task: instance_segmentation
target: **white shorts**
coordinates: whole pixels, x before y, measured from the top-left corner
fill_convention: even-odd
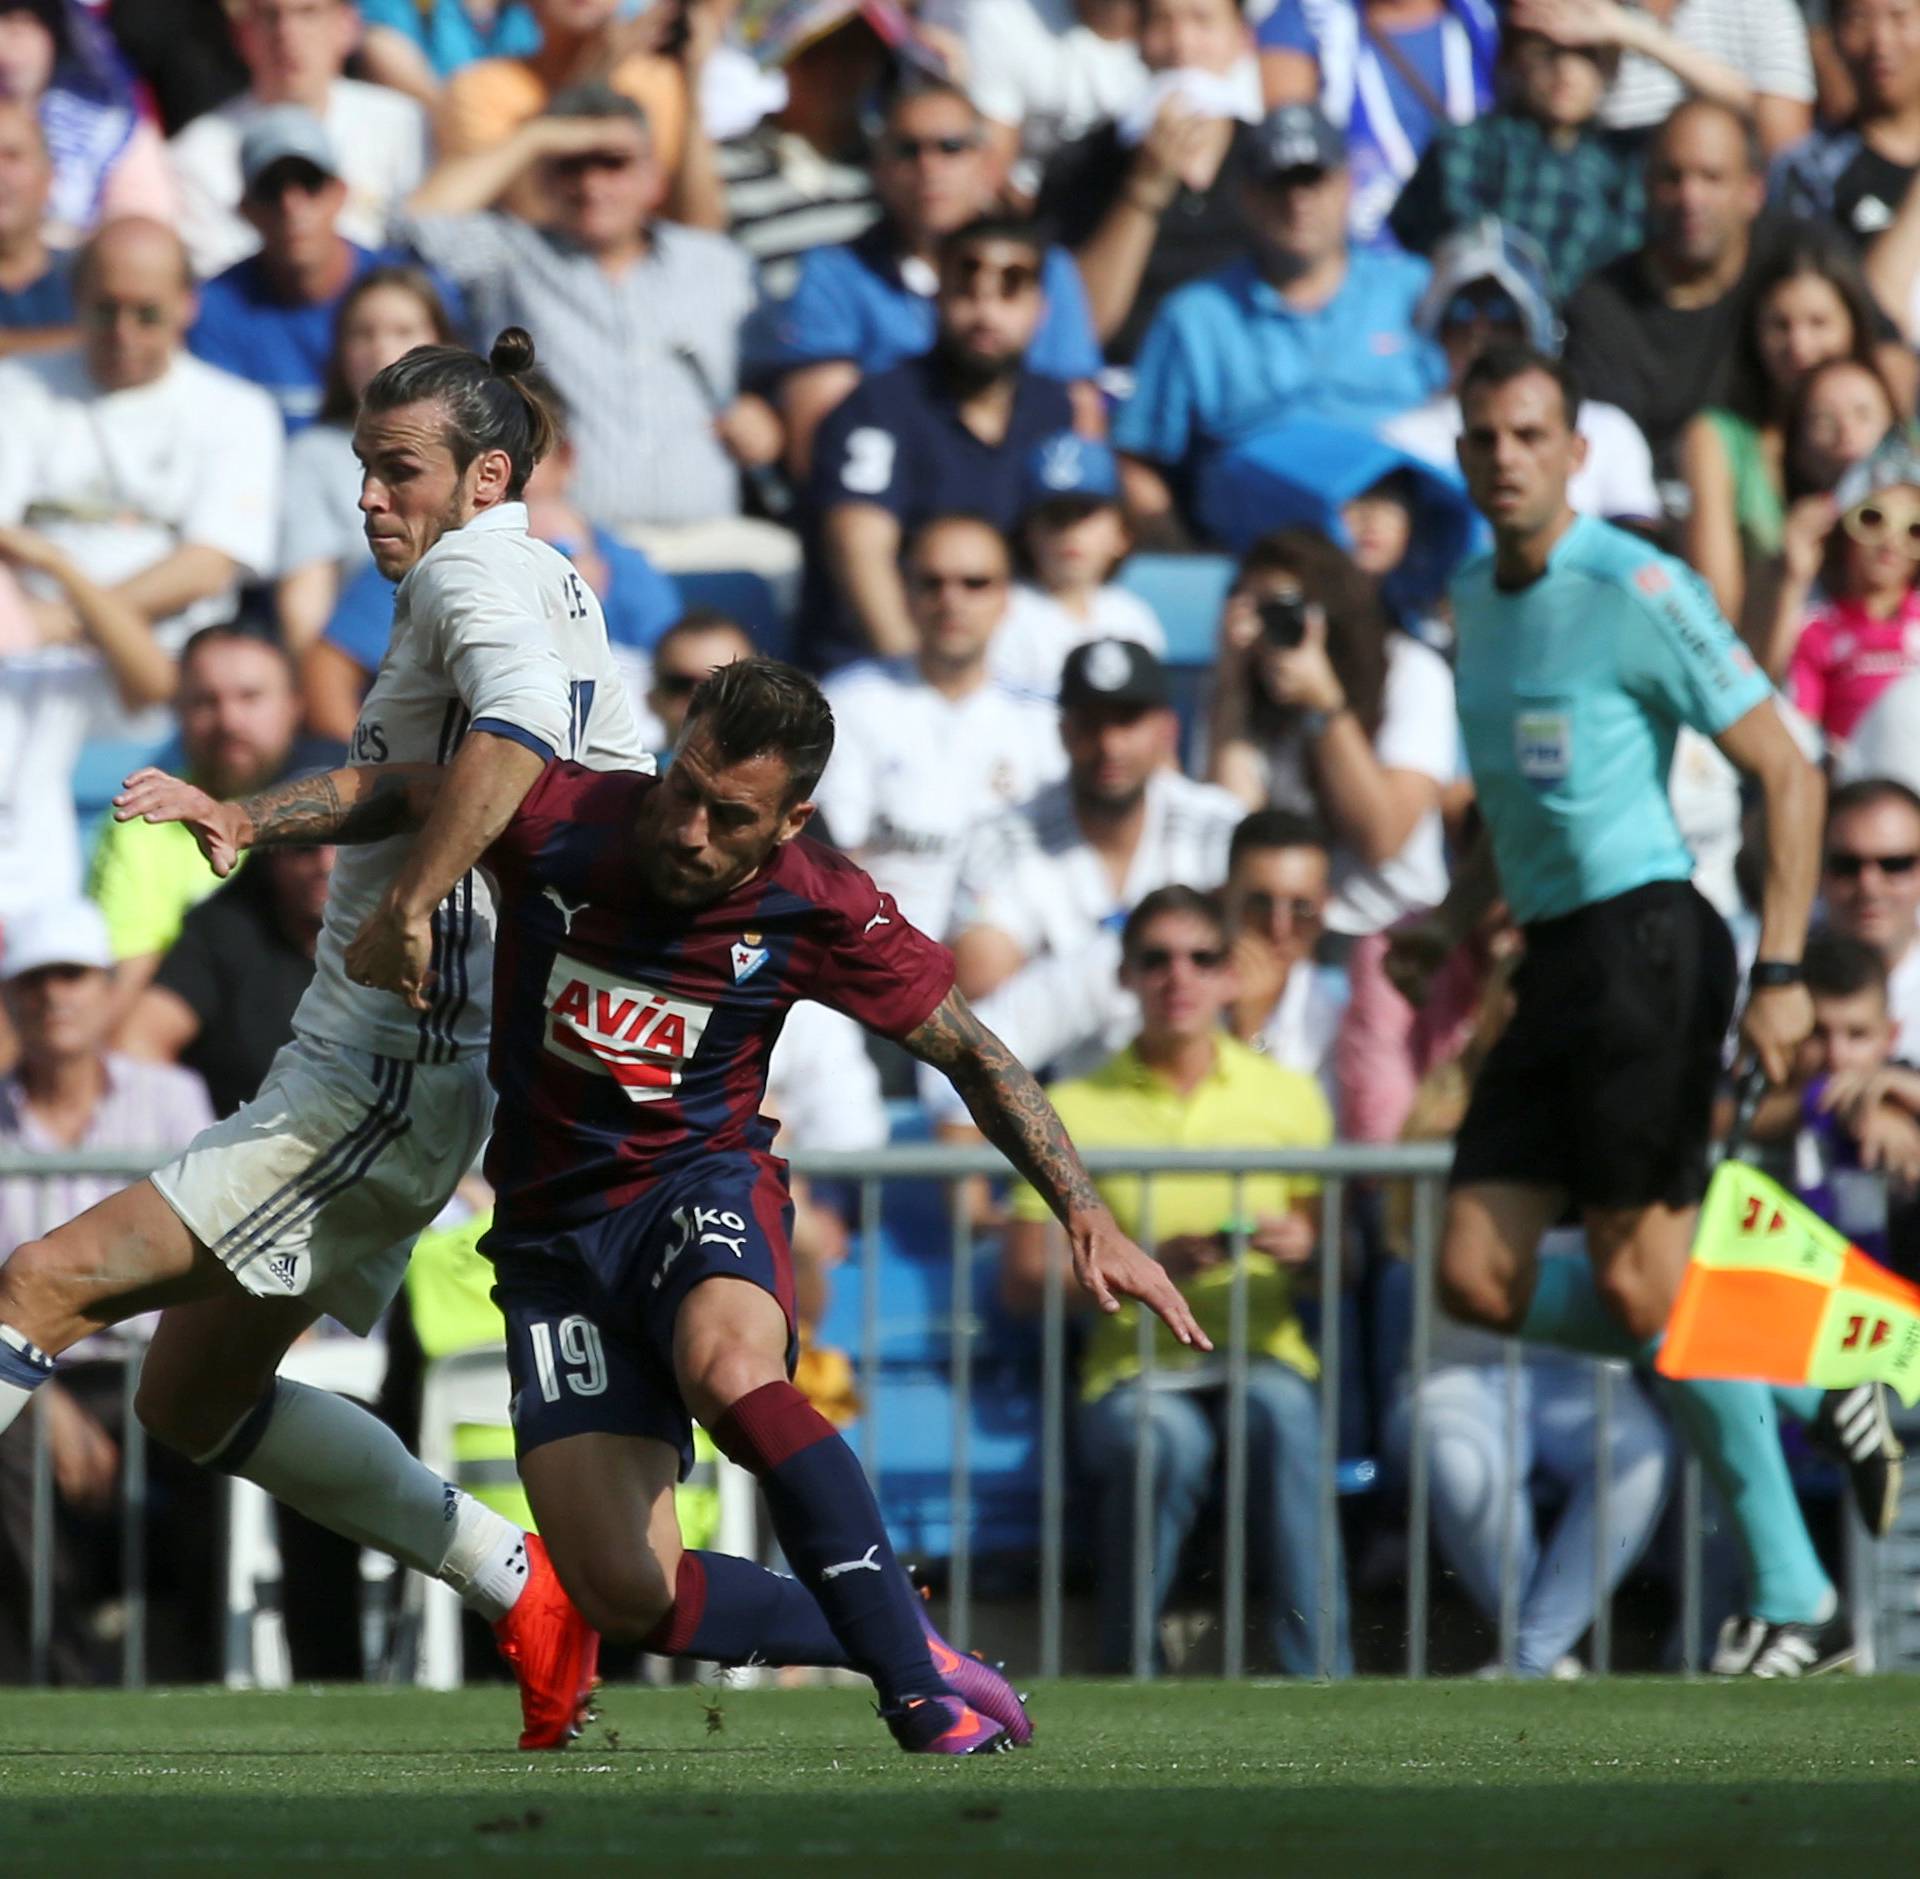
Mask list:
[[[248,1291],[263,1297],[303,1297],[362,1335],[369,1331],[399,1286],[413,1242],[443,1207],[487,1140],[494,1105],[483,1059],[475,1054],[446,1064],[417,1064],[299,1033],[275,1057],[257,1097],[195,1137],[177,1158],[150,1178],[163,1199]]]

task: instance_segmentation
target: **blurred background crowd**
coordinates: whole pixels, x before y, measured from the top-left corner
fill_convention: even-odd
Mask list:
[[[1860,1243],[1913,1270],[1908,1197],[1920,1128],[1895,1102],[1833,1101],[1920,1045],[1920,470],[1910,441],[1920,328],[1920,0],[599,0],[0,0],[0,1144],[163,1153],[255,1090],[310,973],[331,853],[264,853],[220,886],[179,831],[109,822],[120,778],[156,760],[227,796],[340,757],[385,646],[392,598],[361,537],[351,433],[358,392],[408,347],[528,327],[565,440],[527,488],[530,525],[588,580],[662,760],[700,676],[753,648],[821,673],[840,727],[817,824],[956,951],[960,983],[1091,1146],[1275,1148],[1446,1137],[1503,1015],[1522,937],[1493,920],[1415,1011],[1385,972],[1386,934],[1440,900],[1472,805],[1453,708],[1447,580],[1482,539],[1453,462],[1461,374],[1496,340],[1565,353],[1585,392],[1576,504],[1686,556],[1835,776],[1806,1098],[1786,1127],[1799,1181]],[[1250,1244],[1249,1550],[1269,1668],[1309,1672],[1324,1564],[1339,1573],[1337,1670],[1393,1661],[1412,1391],[1432,1428],[1435,1540],[1458,1604],[1460,1662],[1485,1654],[1507,1532],[1523,1674],[1573,1674],[1598,1591],[1592,1371],[1449,1330],[1418,1385],[1408,1376],[1408,1211],[1400,1188],[1352,1190],[1339,1227],[1341,1392],[1321,1402],[1322,1199],[1312,1181],[1183,1179],[1108,1183],[1115,1206],[1224,1325],[1234,1236]],[[1126,1323],[1079,1340],[1069,1422],[1087,1664],[1127,1664],[1138,1442],[1152,1423],[1151,1599],[1168,1662],[1206,1648],[1182,1613],[1216,1579],[1222,1378],[1166,1352],[1149,1385]],[[1056,1241],[1029,1197],[983,1188],[968,1201],[982,1257],[972,1410],[982,1587],[1029,1589],[1037,1503],[1035,1330]],[[934,1201],[889,1196],[883,1226],[883,1502],[911,1546],[945,1552],[950,1235]],[[48,1395],[60,1528],[56,1675],[82,1680],[112,1655],[124,1346],[96,1341]],[[791,1146],[970,1137],[958,1104],[829,1012],[803,1007],[777,1054],[774,1099]],[[1638,1588],[1646,1662],[1670,1649],[1672,1440],[1653,1401],[1622,1376],[1610,1417],[1607,1580]],[[487,1202],[477,1189],[443,1222],[387,1332],[383,1407],[406,1428],[435,1357],[497,1335],[470,1254]],[[799,1197],[810,1389],[853,1419],[858,1287],[830,1281],[863,1234],[856,1191],[818,1183]],[[212,1670],[211,1490],[155,1457],[153,1575],[177,1608],[158,1670]],[[1706,741],[1683,739],[1671,789],[1707,897],[1750,936],[1749,826],[1735,775]],[[351,1571],[288,1516],[282,1551],[315,1585],[288,1616],[304,1674],[360,1674]],[[0,1677],[23,1673],[32,1440],[26,1423],[0,1444]],[[0,1179],[0,1256],[116,1183]],[[1322,1416],[1338,1415],[1342,1545],[1319,1532]],[[1832,1542],[1834,1481],[1807,1458],[1810,1516]]]

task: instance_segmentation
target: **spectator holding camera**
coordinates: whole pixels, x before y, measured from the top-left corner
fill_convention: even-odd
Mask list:
[[[1224,1353],[1234,1289],[1233,1235],[1245,1231],[1249,1571],[1269,1591],[1266,1633],[1273,1669],[1292,1677],[1316,1674],[1315,1632],[1321,1597],[1319,1366],[1295,1311],[1295,1291],[1310,1280],[1320,1226],[1316,1182],[1257,1174],[1236,1185],[1225,1175],[1162,1176],[1151,1184],[1153,1249]],[[1169,886],[1145,896],[1124,924],[1120,976],[1139,1008],[1135,1037],[1088,1077],[1052,1086],[1051,1097],[1078,1144],[1091,1147],[1283,1148],[1324,1146],[1333,1132],[1325,1100],[1314,1080],[1254,1053],[1222,1028],[1233,986],[1226,926],[1213,900],[1187,887]],[[1131,1662],[1135,1501],[1143,1417],[1152,1430],[1152,1609],[1157,1618],[1174,1582],[1183,1545],[1218,1478],[1224,1448],[1226,1363],[1158,1338],[1151,1378],[1142,1378],[1134,1307],[1094,1323],[1080,1367],[1079,1451],[1095,1487],[1101,1659],[1104,1669],[1123,1672]],[[1063,1244],[1035,1193],[1017,1190],[1002,1272],[1002,1292],[1011,1309],[1038,1312],[1049,1262],[1063,1259]],[[1149,1228],[1141,1178],[1109,1175],[1096,1183],[1125,1230],[1137,1237]],[[1337,1539],[1332,1550],[1336,1620],[1333,1675],[1351,1674],[1344,1576]]]
[[[1457,773],[1452,678],[1441,656],[1391,626],[1372,585],[1344,553],[1313,531],[1289,529],[1264,538],[1242,560],[1223,617],[1212,717],[1212,777],[1251,809],[1272,806],[1324,822],[1333,834],[1333,880],[1327,920],[1333,930],[1356,938],[1380,932],[1405,915],[1438,904],[1448,885],[1439,810],[1442,789]]]

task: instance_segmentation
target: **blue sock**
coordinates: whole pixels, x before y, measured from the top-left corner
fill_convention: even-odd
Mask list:
[[[778,1540],[801,1585],[814,1597],[851,1665],[873,1680],[884,1708],[898,1708],[910,1697],[947,1694],[946,1686],[933,1667],[917,1594],[894,1555],[863,1468],[841,1437],[789,1382],[765,1384],[737,1401],[709,1432],[722,1452],[758,1477]]]
[[[0,1323],[0,1432],[11,1426],[30,1401],[33,1392],[54,1374],[54,1359],[40,1350],[10,1326]]]
[[[666,1656],[682,1656],[728,1664],[760,1662],[778,1666],[848,1667],[850,1660],[812,1595],[796,1580],[734,1555],[690,1550],[680,1555],[674,1607],[642,1644],[644,1649]]]
[[[1777,1409],[1803,1425],[1812,1423],[1819,1411],[1825,1392],[1816,1386],[1808,1385],[1796,1386],[1770,1385],[1772,1397]]]
[[[1661,1379],[1658,1386],[1684,1438],[1699,1456],[1719,1488],[1737,1532],[1747,1567],[1751,1614],[1771,1622],[1817,1622],[1832,1614],[1834,1593],[1807,1532],[1779,1440],[1773,1394],[1766,1385],[1748,1381]],[[1536,1289],[1519,1335],[1588,1355],[1650,1365],[1661,1339],[1638,1341],[1606,1311],[1586,1261],[1553,1256],[1540,1261]]]

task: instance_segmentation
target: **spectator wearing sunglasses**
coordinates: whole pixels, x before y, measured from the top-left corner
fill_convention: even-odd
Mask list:
[[[1838,786],[1829,800],[1821,890],[1829,926],[1838,934],[1870,945],[1885,964],[1888,983],[1888,1004],[1896,1030],[1893,1055],[1904,1062],[1920,1061],[1920,797],[1907,785],[1885,777],[1867,777]]]
[[[903,88],[892,100],[874,149],[871,172],[884,217],[859,241],[807,252],[784,296],[778,280],[767,283],[773,295],[750,327],[747,351],[751,381],[773,391],[787,429],[787,462],[797,481],[810,474],[816,430],[863,380],[927,352],[936,342],[940,247],[946,238],[990,212],[997,185],[978,111],[961,90],[942,83],[921,82]],[[1086,386],[1078,395],[1089,420],[1100,407],[1090,383],[1103,365],[1079,272],[1064,247],[1046,246],[1040,256],[1042,306],[1028,361],[1033,371]]]
[[[646,743],[664,765],[678,743],[692,694],[702,680],[719,667],[753,655],[756,649],[748,631],[715,608],[693,608],[668,628],[654,649],[652,670],[644,701],[646,712],[640,719]]]
[[[1314,417],[1366,431],[1427,399],[1444,379],[1439,351],[1413,329],[1412,315],[1429,278],[1427,264],[1411,256],[1351,249],[1346,223],[1351,187],[1344,137],[1314,105],[1287,105],[1270,113],[1258,130],[1251,179],[1243,195],[1253,250],[1246,258],[1178,289],[1162,304],[1140,346],[1132,394],[1115,416],[1112,441],[1121,454],[1127,504],[1142,535],[1178,536],[1203,473],[1218,454],[1291,417]]]
[[[1296,1293],[1311,1288],[1320,1223],[1317,1183],[1289,1176],[1166,1176],[1152,1183],[1151,1220],[1139,1177],[1105,1176],[1096,1184],[1126,1230],[1154,1235],[1153,1250],[1224,1352],[1234,1286],[1233,1241],[1246,1234],[1248,1571],[1267,1592],[1265,1636],[1270,1669],[1289,1676],[1314,1676],[1321,1583],[1319,1366],[1296,1312]],[[1235,986],[1225,921],[1211,898],[1178,884],[1147,894],[1125,922],[1119,977],[1141,1014],[1133,1040],[1087,1077],[1052,1086],[1051,1096],[1077,1142],[1086,1147],[1295,1148],[1325,1145],[1333,1133],[1326,1101],[1313,1078],[1283,1067],[1232,1037],[1222,1026]],[[1134,1307],[1093,1323],[1082,1353],[1076,1448],[1095,1488],[1100,1656],[1104,1669],[1122,1673],[1133,1661],[1135,1495],[1143,1424],[1151,1430],[1151,1645],[1188,1536],[1224,1471],[1226,1395],[1225,1359],[1195,1354],[1160,1336],[1151,1379],[1142,1379]],[[1032,1191],[1018,1189],[1002,1267],[1002,1295],[1014,1311],[1039,1312],[1049,1263],[1064,1261],[1064,1242]],[[1336,1533],[1331,1548],[1335,1629],[1332,1674],[1350,1675],[1344,1566]]]
[[[1334,1046],[1345,996],[1336,976],[1317,967],[1312,956],[1325,926],[1331,867],[1328,836],[1316,822],[1288,811],[1264,809],[1247,816],[1233,832],[1222,899],[1230,932],[1235,994],[1227,1016],[1232,1033],[1285,1068],[1307,1074],[1331,1089]]]
[[[1545,256],[1529,237],[1488,216],[1450,235],[1433,253],[1433,277],[1414,314],[1415,329],[1437,341],[1445,355],[1449,384],[1426,403],[1380,426],[1382,439],[1434,465],[1454,470],[1462,421],[1458,389],[1470,365],[1492,344],[1528,343],[1545,352],[1557,352],[1560,334],[1547,284]],[[1588,453],[1569,486],[1569,501],[1576,512],[1618,522],[1651,522],[1662,514],[1649,446],[1636,423],[1618,407],[1594,398],[1582,399],[1577,426]]]
[[[1561,300],[1590,272],[1639,244],[1645,201],[1640,163],[1607,137],[1597,118],[1617,54],[1601,48],[1557,45],[1537,32],[1509,32],[1501,46],[1499,109],[1440,131],[1394,205],[1388,227],[1408,250],[1430,255],[1446,236],[1486,215],[1534,239],[1546,259],[1548,297]]]
[[[1920,458],[1904,440],[1895,439],[1849,471],[1837,487],[1824,543],[1793,534],[1779,605],[1802,616],[1785,682],[1788,695],[1834,746],[1844,743],[1877,698],[1906,673],[1920,668]]]
[[[834,839],[868,870],[918,928],[941,935],[949,928],[962,848],[975,825],[1033,795],[1066,767],[1052,705],[1001,685],[990,669],[990,650],[1007,617],[1012,579],[1011,555],[1003,535],[976,516],[954,515],[933,518],[911,537],[903,559],[907,604],[919,641],[911,660],[859,663],[836,675],[826,688],[838,731],[834,754],[815,794]]]
[[[188,343],[195,356],[260,386],[276,401],[289,436],[303,429],[316,418],[324,395],[336,311],[356,280],[382,258],[342,236],[337,226],[348,197],[333,139],[320,119],[296,104],[263,111],[249,127],[241,143],[242,214],[259,234],[261,248],[203,285]]]
[[[519,324],[538,334],[542,361],[572,411],[577,458],[576,499],[588,517],[635,540],[664,565],[790,569],[794,553],[788,533],[741,515],[740,469],[767,465],[780,454],[779,426],[763,401],[738,396],[739,332],[754,299],[750,263],[726,237],[666,220],[659,212],[667,186],[648,115],[628,97],[602,83],[576,86],[500,144],[442,164],[415,195],[397,233],[462,291],[477,331]],[[535,177],[545,205],[539,224],[496,208],[517,180]]]
[[[1036,460],[1052,451],[1064,458],[1074,447],[1075,406],[1068,385],[1033,368],[1032,355],[1045,315],[1044,242],[1030,224],[1008,218],[984,218],[947,236],[940,245],[935,345],[926,355],[865,377],[819,429],[810,494],[822,541],[809,607],[810,655],[824,669],[868,653],[895,659],[913,654],[921,642],[900,571],[901,544],[920,524],[941,512],[966,511],[1010,532],[1034,494]]]

